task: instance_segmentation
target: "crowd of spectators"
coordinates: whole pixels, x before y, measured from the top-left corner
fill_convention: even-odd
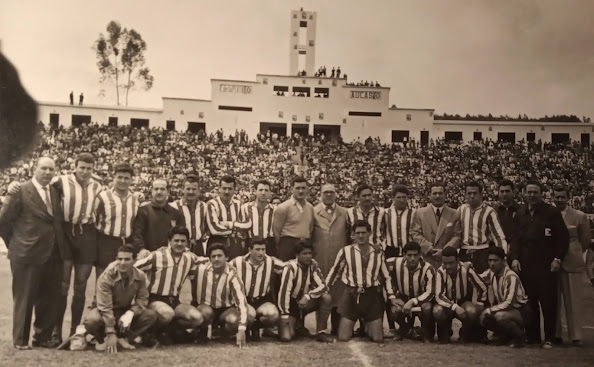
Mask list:
[[[271,180],[274,195],[283,200],[290,196],[290,179],[297,174],[304,175],[311,185],[309,201],[318,202],[321,183],[330,182],[337,186],[339,203],[346,207],[354,205],[354,190],[358,184],[365,182],[375,187],[377,204],[389,207],[391,187],[396,183],[406,184],[411,190],[411,206],[416,207],[424,206],[427,200],[426,189],[432,181],[440,180],[446,182],[449,205],[457,207],[464,202],[463,182],[472,179],[480,180],[484,184],[486,201],[495,201],[497,197],[497,182],[505,177],[519,185],[529,179],[535,179],[543,182],[549,187],[557,183],[566,184],[571,190],[570,206],[594,214],[594,157],[592,151],[575,142],[568,145],[554,145],[538,142],[503,143],[486,140],[457,146],[437,139],[424,146],[413,140],[405,144],[381,144],[378,139],[369,138],[353,142],[329,141],[324,137],[286,137],[271,133],[261,134],[250,140],[244,130],[226,137],[221,129],[212,134],[170,131],[158,128],[149,129],[91,124],[75,128],[43,128],[42,139],[35,150],[0,173],[0,195],[5,195],[8,184],[13,180],[25,180],[31,177],[36,158],[46,155],[53,157],[61,174],[72,170],[77,152],[90,151],[97,157],[96,173],[108,186],[114,164],[123,161],[129,162],[135,168],[134,190],[143,192],[148,199],[150,192],[150,183],[156,178],[164,178],[169,182],[171,199],[180,198],[183,177],[190,172],[197,172],[201,178],[201,188],[206,199],[215,193],[219,177],[227,173],[235,175],[240,183],[238,194],[240,200],[252,200],[252,183],[261,177]]]

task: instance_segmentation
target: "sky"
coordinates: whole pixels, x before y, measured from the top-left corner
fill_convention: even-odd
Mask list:
[[[136,90],[130,94],[130,106],[162,108],[162,96],[210,99],[210,78],[255,80],[256,74],[289,74],[290,11],[301,8],[317,12],[316,65],[339,66],[351,81],[373,80],[391,88],[390,103],[403,108],[433,108],[439,113],[511,115],[526,114],[533,117],[560,114],[594,117],[594,0],[318,0],[167,0],[108,0],[96,1],[52,0],[0,0],[0,36],[2,51],[18,69],[25,87],[36,100],[48,102],[67,102],[71,90],[77,95],[84,91],[86,104],[115,105],[115,90],[112,84],[101,84],[92,45],[111,20],[138,31],[147,43],[146,62],[156,80],[151,91]]]

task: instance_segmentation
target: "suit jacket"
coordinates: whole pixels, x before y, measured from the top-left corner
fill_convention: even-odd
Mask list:
[[[31,180],[21,186],[19,193],[10,196],[0,212],[0,234],[8,245],[8,257],[11,261],[28,264],[43,264],[49,259],[55,246],[61,258],[66,259],[71,257],[70,249],[66,246],[62,225],[63,217],[60,195],[53,186],[49,186],[53,215],[49,213],[45,204]]]
[[[569,246],[568,251],[562,264],[563,269],[567,272],[572,273],[578,273],[585,270],[585,266],[583,254],[590,246],[591,236],[589,220],[583,212],[571,208],[567,208],[564,216],[564,220],[569,233]]]
[[[441,263],[441,256],[435,257],[428,254],[429,250],[433,248],[438,249],[442,249],[447,246],[455,248],[459,248],[461,240],[461,231],[460,212],[445,205],[441,214],[441,218],[438,225],[435,214],[431,205],[427,205],[426,207],[416,210],[411,227],[411,235],[414,241],[421,245],[421,251],[425,259],[434,266]]]

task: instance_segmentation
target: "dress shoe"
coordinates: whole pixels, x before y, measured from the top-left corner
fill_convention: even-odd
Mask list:
[[[335,342],[335,338],[329,335],[325,332],[321,332],[316,334],[315,338],[317,342],[326,343],[333,343]]]
[[[549,341],[545,341],[545,342],[542,347],[544,349],[551,349],[553,348],[553,344]]]
[[[583,346],[583,344],[582,340],[573,340],[572,343],[573,346],[579,347]]]
[[[387,333],[384,333],[384,339],[391,339],[395,338],[396,334],[396,330],[394,329],[389,329]]]
[[[53,349],[57,347],[57,346],[62,343],[57,343],[57,341],[47,340],[41,341],[33,340],[32,342],[32,346],[36,348],[42,348]]]
[[[307,328],[303,327],[301,327],[295,331],[297,337],[301,337],[310,338],[312,337],[312,335]]]

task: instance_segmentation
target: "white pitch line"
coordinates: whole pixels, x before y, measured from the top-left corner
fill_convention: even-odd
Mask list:
[[[353,354],[361,363],[364,367],[374,367],[372,363],[371,364],[371,359],[363,352],[360,346],[360,342],[351,341],[348,344]]]

